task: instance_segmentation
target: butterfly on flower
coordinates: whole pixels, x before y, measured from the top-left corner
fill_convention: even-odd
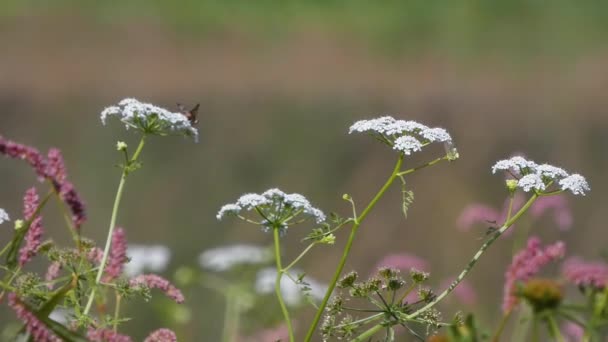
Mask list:
[[[191,125],[194,125],[198,123],[198,117],[197,119],[198,112],[200,105],[200,103],[196,104],[192,109],[188,110],[181,104],[177,102],[177,107],[178,107],[181,114],[183,115],[190,121]]]

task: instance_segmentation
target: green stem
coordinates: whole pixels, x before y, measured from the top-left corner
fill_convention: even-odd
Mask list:
[[[275,291],[288,329],[289,337],[290,342],[294,342],[295,341],[291,322],[287,308],[282,296],[281,289],[281,281],[284,271],[282,267],[280,249],[280,228],[273,228],[275,258],[276,262],[277,274],[275,284]]]
[[[546,318],[551,334],[556,338],[558,342],[563,342],[565,341],[554,318],[552,314],[548,314]]]
[[[492,339],[493,342],[499,342],[503,331],[511,315],[512,311],[513,310],[508,310],[503,316],[501,320],[498,328]]]
[[[403,176],[414,172],[427,167],[434,165],[443,160],[448,160],[448,156],[444,156],[435,159],[422,165],[397,173],[398,176]]]
[[[310,342],[331,295],[342,272],[351,249],[357,230],[365,218],[388,189],[393,182],[397,177],[402,165],[404,156],[401,154],[397,162],[391,175],[382,187],[364,210],[359,217],[355,218],[352,228],[341,259],[330,283],[322,302],[317,311],[305,338],[304,342]]]
[[[113,329],[116,333],[118,329],[118,322],[120,310],[121,298],[122,298],[120,294],[117,291],[116,295],[116,299],[114,316]]]
[[[84,311],[84,315],[86,315],[90,312],[96,293],[97,286],[99,285],[105,269],[110,250],[112,240],[113,232],[115,228],[118,211],[124,190],[125,183],[129,172],[129,165],[125,165],[121,177],[117,191],[114,203],[107,237],[103,255],[95,280],[95,286],[93,287]],[[142,150],[145,143],[145,135],[143,135],[140,141],[136,151],[129,164],[136,162],[138,157]]]
[[[366,341],[370,340],[372,336],[373,336],[380,331],[386,327],[382,324],[378,324],[367,330],[351,341],[352,342],[359,342]]]
[[[306,249],[287,266],[282,270],[285,272],[286,272],[294,266],[311,248],[315,246],[317,242],[314,242],[308,245]]]

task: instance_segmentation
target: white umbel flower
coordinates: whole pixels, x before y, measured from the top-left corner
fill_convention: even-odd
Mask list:
[[[373,136],[406,155],[409,155],[414,152],[420,151],[422,147],[435,142],[442,142],[449,145],[452,151],[451,155],[454,160],[459,156],[455,150],[451,136],[444,128],[431,128],[414,121],[398,120],[390,116],[384,116],[378,118],[366,120],[361,120],[354,123],[349,130],[349,134],[356,133],[366,133]]]
[[[573,174],[559,181],[559,186],[560,184],[562,190],[570,190],[573,194],[578,195],[585,195],[585,191],[590,191],[590,188],[585,178],[578,174]]]
[[[590,188],[585,178],[578,174],[570,174],[562,168],[547,164],[539,164],[520,156],[516,156],[509,159],[501,160],[495,163],[492,169],[492,173],[499,171],[505,171],[514,176],[517,183],[517,187],[526,192],[534,190],[536,192],[544,192],[551,186],[558,183],[562,191],[569,190],[575,195],[585,195],[585,191],[589,191]]]
[[[422,143],[417,139],[411,136],[403,136],[396,139],[394,143],[393,148],[402,152],[406,155],[411,155],[412,152],[420,151],[422,147]]]
[[[198,140],[198,130],[192,126],[190,122],[186,116],[180,113],[175,113],[148,103],[144,103],[132,98],[126,98],[119,102],[118,105],[105,108],[101,113],[100,117],[103,124],[105,125],[109,117],[116,117],[125,124],[127,129],[132,128],[139,130],[148,134],[161,135],[184,135]]]
[[[202,268],[214,271],[221,272],[229,270],[238,265],[249,264],[264,264],[273,260],[272,251],[268,248],[252,245],[238,244],[229,246],[216,248],[207,250],[201,253],[198,258],[199,264]]]
[[[255,222],[265,227],[265,231],[275,226],[286,229],[293,222],[295,217],[299,217],[303,215],[310,217],[317,223],[321,223],[326,220],[326,216],[320,209],[313,207],[309,201],[302,195],[296,193],[288,194],[276,188],[268,190],[261,194],[250,193],[243,195],[234,203],[226,204],[221,208],[216,216],[218,220],[230,215],[235,216],[239,216],[244,211],[254,211],[263,218]]]
[[[10,221],[10,218],[8,214],[4,209],[0,208],[0,224],[1,224],[7,221]]]
[[[528,192],[533,189],[539,191],[543,191],[546,189],[546,185],[544,184],[543,180],[539,174],[529,174],[522,177],[518,182],[518,186],[526,192]]]
[[[314,301],[321,301],[323,298],[327,289],[327,285],[321,283],[314,279],[307,277],[303,278],[303,283],[299,284],[295,282],[289,277],[283,276],[281,279],[280,288],[282,296],[288,306],[296,306],[302,303],[304,299],[305,291]],[[255,286],[255,290],[260,294],[269,294],[274,293],[277,273],[275,268],[268,267],[258,271]]]

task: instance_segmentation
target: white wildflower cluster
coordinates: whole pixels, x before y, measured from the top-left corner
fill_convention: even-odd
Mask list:
[[[585,192],[591,190],[585,178],[578,174],[570,174],[564,169],[547,164],[538,164],[533,161],[524,158],[520,156],[516,156],[509,159],[498,161],[492,168],[492,173],[499,171],[504,171],[509,173],[517,179],[517,186],[527,192],[533,190],[541,192],[545,191],[550,185],[555,184],[559,186],[562,191],[570,190],[574,195],[585,195]]]
[[[248,264],[250,265],[261,264],[265,264],[273,260],[273,255],[271,250],[267,248],[253,245],[238,244],[229,246],[216,248],[205,251],[199,255],[198,261],[202,268],[214,271],[221,272],[229,270],[238,265]]]
[[[9,215],[8,214],[4,209],[0,208],[0,224],[1,224],[7,221],[10,221]]]
[[[385,116],[379,118],[357,121],[349,128],[349,135],[355,132],[362,133],[367,133],[372,135],[391,146],[396,150],[408,155],[421,150],[422,147],[434,142],[441,142],[450,147],[448,153],[457,158],[457,153],[454,148],[451,136],[444,128],[431,128],[414,121],[398,120],[390,116]]]
[[[286,228],[293,219],[301,214],[306,215],[314,219],[317,224],[325,221],[326,217],[322,211],[312,206],[308,200],[302,195],[295,193],[291,194],[287,194],[280,190],[276,189],[270,189],[261,194],[256,194],[252,193],[243,195],[234,203],[224,205],[217,214],[217,219],[220,220],[224,217],[230,215],[238,216],[243,211],[257,211],[263,218],[259,223],[267,228],[275,225]]]
[[[127,255],[130,260],[125,266],[124,272],[129,277],[133,277],[144,273],[144,271],[161,272],[166,269],[170,260],[171,254],[170,250],[166,246],[158,245],[147,245],[129,244],[127,251]]]
[[[198,138],[198,130],[194,127],[185,115],[180,113],[175,113],[148,103],[144,103],[132,98],[126,98],[119,102],[118,105],[105,108],[101,113],[101,122],[105,125],[108,117],[116,117],[125,124],[127,129],[132,128],[139,130],[148,134],[163,135],[183,135],[193,137],[196,141]]]
[[[282,296],[286,304],[292,306],[301,305],[306,295],[316,301],[321,301],[323,298],[327,289],[327,285],[321,283],[316,280],[309,277],[303,278],[302,283],[297,283],[289,277],[283,276],[281,279],[280,288]],[[269,267],[259,271],[256,278],[255,289],[259,294],[269,294],[274,293],[277,273],[276,269]]]

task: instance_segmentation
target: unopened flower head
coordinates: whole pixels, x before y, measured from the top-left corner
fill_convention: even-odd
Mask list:
[[[1,224],[7,221],[10,221],[10,218],[8,214],[4,209],[0,208],[0,224]]]
[[[312,206],[308,200],[303,196],[297,193],[287,194],[280,190],[276,189],[270,189],[261,194],[256,194],[252,193],[243,195],[234,203],[224,205],[217,214],[217,219],[219,220],[228,215],[234,215],[242,218],[241,211],[254,211],[263,218],[254,222],[263,226],[264,230],[269,230],[277,228],[284,232],[288,226],[301,222],[304,216],[314,219],[316,223],[321,223],[325,221],[326,217],[322,211]]]
[[[496,163],[492,168],[492,173],[499,171],[503,171],[508,173],[516,179],[510,181],[509,185],[512,189],[515,183],[512,181],[517,181],[516,186],[526,192],[532,191],[539,192],[544,192],[553,185],[557,185],[563,191],[569,190],[575,195],[585,195],[585,192],[591,190],[585,178],[578,174],[570,174],[562,168],[547,164],[539,164],[520,156],[516,156],[509,159],[501,160]]]
[[[132,98],[126,98],[119,102],[118,105],[105,108],[100,115],[102,123],[105,125],[108,117],[116,117],[125,124],[127,129],[132,128],[139,130],[147,134],[162,135],[182,135],[192,137],[196,140],[198,139],[198,131],[191,123],[186,116],[180,113],[175,113],[148,103],[144,103]]]
[[[273,260],[273,255],[271,250],[267,248],[253,245],[247,245],[241,244],[215,248],[205,251],[199,255],[199,263],[202,268],[214,271],[221,272],[229,270],[238,265],[248,264],[246,265],[265,264]]]
[[[408,155],[421,150],[425,146],[434,142],[442,142],[446,147],[446,152],[451,160],[458,158],[458,154],[454,146],[450,135],[444,128],[431,128],[414,121],[398,120],[390,116],[385,116],[373,119],[356,121],[349,129],[349,135],[355,132],[369,134],[390,146],[394,149]]]

